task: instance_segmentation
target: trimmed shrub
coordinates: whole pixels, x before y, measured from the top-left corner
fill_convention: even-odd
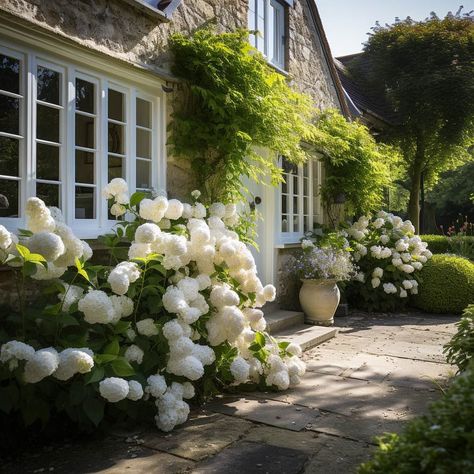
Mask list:
[[[359,467],[358,474],[423,474],[470,473],[474,472],[474,454],[472,436],[474,429],[474,411],[472,406],[474,387],[474,364],[471,362],[466,371],[455,379],[443,398],[431,405],[428,414],[409,422],[402,434],[387,434],[379,438],[379,446],[372,459],[368,462]]]
[[[421,235],[422,240],[428,243],[428,249],[434,254],[438,254],[455,253],[466,257],[470,257],[472,253],[472,249],[474,248],[474,236],[469,235],[465,236],[457,235],[452,237],[448,237],[443,235]],[[464,252],[462,254],[458,251]]]
[[[422,240],[428,243],[428,249],[434,254],[443,254],[451,252],[451,248],[447,237],[443,235],[421,235]]]
[[[449,363],[457,366],[460,372],[461,371],[465,370],[474,356],[474,305],[469,305],[464,311],[463,316],[457,324],[457,333],[452,338],[444,347],[444,352]]]
[[[468,304],[474,302],[474,264],[467,259],[458,256],[450,255],[434,255],[430,260],[423,268],[420,274],[419,294],[413,297],[413,302],[416,307],[426,312],[443,313],[451,313],[460,314]]]

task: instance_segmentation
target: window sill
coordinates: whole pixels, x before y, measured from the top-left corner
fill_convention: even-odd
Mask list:
[[[275,247],[277,249],[284,249],[301,248],[301,242],[297,241],[299,242],[292,242],[276,244]]]
[[[290,76],[289,75],[289,72],[279,66],[278,66],[267,60],[267,64],[273,69],[277,72],[281,74],[286,77]]]
[[[163,22],[169,22],[170,20],[164,12],[152,6],[143,0],[122,0],[140,12],[144,14],[151,19],[157,20]]]

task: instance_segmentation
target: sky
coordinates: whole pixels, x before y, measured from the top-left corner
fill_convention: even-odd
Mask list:
[[[323,23],[331,48],[332,54],[336,57],[359,52],[362,48],[362,43],[366,41],[368,33],[377,20],[383,25],[387,23],[392,23],[397,16],[402,19],[409,16],[416,20],[421,20],[427,17],[431,11],[435,11],[440,17],[445,15],[448,11],[456,12],[460,5],[464,5],[463,13],[474,10],[474,0],[336,0],[316,0]]]

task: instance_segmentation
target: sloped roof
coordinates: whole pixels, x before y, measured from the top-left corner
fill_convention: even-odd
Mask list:
[[[349,74],[347,68],[356,58],[358,61],[358,65],[362,71],[369,71],[370,65],[365,59],[361,52],[349,55],[340,57],[334,59],[334,63],[343,88],[346,94],[350,99],[349,101],[351,112],[355,117],[359,117],[365,113],[370,114],[389,125],[394,124],[397,119],[396,113],[390,106],[383,97],[368,93],[361,85],[361,83],[355,80]]]

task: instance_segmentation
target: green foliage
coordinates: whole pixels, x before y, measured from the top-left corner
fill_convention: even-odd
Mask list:
[[[330,206],[338,195],[344,192],[346,209],[350,215],[359,215],[371,212],[382,207],[384,192],[391,182],[390,173],[390,165],[397,162],[399,158],[395,150],[387,145],[377,144],[367,128],[358,122],[348,122],[337,110],[328,110],[321,113],[316,120],[312,143],[323,155],[321,159],[325,166],[326,175],[321,191],[322,197],[326,206]]]
[[[397,117],[393,126],[387,129],[386,138],[399,146],[402,150],[407,174],[411,182],[410,218],[418,229],[418,206],[421,175],[427,183],[435,182],[439,172],[457,166],[469,158],[468,148],[473,142],[474,128],[474,23],[470,19],[451,15],[441,20],[433,14],[429,20],[418,22],[408,19],[383,27],[377,26],[365,46],[363,55],[350,66],[353,77],[366,87],[368,92],[384,98],[396,113]]]
[[[460,314],[468,305],[474,301],[474,263],[464,258],[451,255],[434,255],[423,268],[420,275],[421,282],[419,288],[419,294],[414,297],[413,301],[416,307],[427,312],[438,313],[451,313]]]
[[[449,363],[457,366],[460,371],[465,371],[474,356],[474,305],[469,305],[464,311],[462,318],[457,324],[457,332],[452,338],[444,347],[444,352]]]
[[[269,174],[273,185],[281,180],[281,171],[277,164],[277,154],[285,155],[291,162],[303,162],[307,157],[306,151],[301,147],[301,142],[311,131],[310,120],[312,110],[310,98],[291,89],[283,76],[270,67],[263,56],[248,43],[248,31],[241,30],[231,33],[216,34],[211,29],[200,29],[191,38],[177,33],[170,38],[170,47],[174,57],[173,72],[184,81],[184,93],[175,101],[169,141],[175,154],[189,160],[196,175],[199,189],[205,190],[204,199],[228,202],[242,195],[243,186],[242,177],[248,177],[260,183]],[[267,149],[258,153],[260,147]]]
[[[473,191],[474,173],[474,160],[470,161],[464,165],[452,170],[442,173],[439,180],[432,190],[427,194],[426,201],[435,207],[438,222],[450,223],[455,221],[460,213],[464,216],[468,215],[472,220],[474,217],[474,204],[470,198]]]
[[[358,474],[461,474],[474,472],[474,452],[473,448],[474,414],[472,402],[472,395],[474,391],[474,366],[472,362],[465,372],[455,379],[443,398],[430,406],[428,414],[409,422],[402,434],[387,434],[379,439],[379,446],[372,459],[358,468]]]
[[[455,235],[451,236],[437,235],[424,235],[420,237],[425,241],[428,242],[428,247],[431,252],[435,254],[451,253],[474,260],[474,236],[470,235]]]

